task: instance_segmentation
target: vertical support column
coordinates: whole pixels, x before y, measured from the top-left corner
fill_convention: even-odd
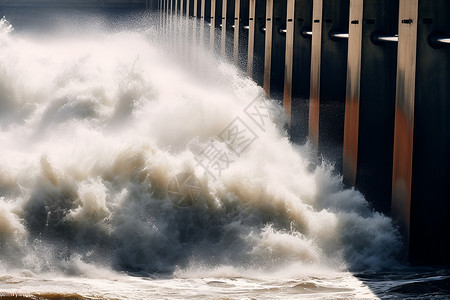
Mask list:
[[[350,0],[323,0],[321,53],[320,72],[320,96],[318,102],[319,111],[318,116],[318,153],[326,160],[333,161],[335,172],[342,172],[345,108],[347,64],[349,17],[349,8]]]
[[[205,15],[205,0],[201,0],[201,18],[204,19]]]
[[[248,53],[247,68],[247,72],[248,76],[253,77],[253,66],[254,56],[255,34],[255,20],[256,4],[256,0],[249,0],[249,25],[248,46]]]
[[[211,23],[210,30],[210,47],[213,51],[214,48],[215,38],[215,27],[216,19],[215,21],[216,16],[215,11],[216,13],[216,0],[211,0],[211,10],[210,15],[211,13],[210,22]]]
[[[236,62],[240,69],[245,70],[247,69],[248,50],[249,26],[249,0],[240,0],[239,15],[239,31],[237,49],[238,49],[237,54],[237,58]]]
[[[312,31],[311,54],[311,65],[310,88],[309,122],[309,139],[315,149],[318,150],[319,132],[319,117],[320,95],[320,81],[321,59],[322,26],[322,20],[323,0],[313,0],[313,18]]]
[[[172,18],[172,23],[173,33],[175,34],[174,39],[178,40],[179,38],[178,39],[179,28],[180,30],[178,15],[178,1],[180,0],[174,0],[174,12]],[[173,50],[176,51],[176,46],[174,42],[172,45]]]
[[[163,5],[162,1],[164,0],[158,0],[158,8],[160,20],[160,27],[162,27],[162,18],[163,10],[162,3]]]
[[[415,90],[414,109],[414,134],[412,180],[409,253],[412,264],[450,265],[450,243],[448,237],[450,230],[450,103],[450,45],[445,43],[436,43],[438,37],[448,43],[450,39],[450,23],[448,19],[450,12],[450,0],[435,0],[433,1],[419,1],[417,32],[417,52]]]
[[[239,55],[239,43],[240,23],[240,0],[235,0],[235,5],[234,24],[234,40],[233,55],[235,64],[238,65]]]
[[[264,90],[269,97],[270,95],[270,82],[271,78],[272,46],[273,22],[273,0],[266,0],[266,20],[265,25],[266,23],[265,30],[265,48],[264,71],[264,82],[263,86]]]
[[[399,5],[399,19],[397,77],[396,100],[394,134],[393,170],[392,197],[392,214],[398,221],[409,243],[410,227],[411,199],[412,179],[413,142],[414,122],[414,111],[416,67],[417,33],[418,13],[418,0],[400,0]]]
[[[264,68],[265,56],[266,22],[266,0],[256,0],[253,2],[255,7],[254,12],[254,16],[252,20],[249,20],[249,23],[253,21],[253,33],[249,33],[249,42],[246,46],[250,47],[250,41],[254,42],[253,43],[253,49],[249,49],[247,59],[248,61],[247,66],[250,66],[251,72],[252,77],[258,85],[263,86],[264,84]]]
[[[200,44],[202,44],[203,46],[204,38],[204,34],[205,16],[205,0],[201,0],[200,18],[201,19],[200,26]]]
[[[222,24],[221,33],[221,52],[222,56],[225,56],[226,54],[226,37],[227,17],[227,0],[222,0],[222,21],[221,26]],[[229,0],[231,1],[233,0]]]
[[[186,0],[180,0],[180,16],[183,16],[184,6],[184,1]]]
[[[284,84],[283,102],[283,106],[288,116],[288,126],[291,122],[291,113],[292,91],[292,87],[293,81],[292,79],[294,44],[295,4],[295,0],[288,0],[287,3],[286,26],[286,42],[285,61]]]
[[[197,42],[197,28],[198,4],[198,0],[194,0],[193,5],[193,23],[192,33],[193,45],[196,46]]]
[[[165,0],[165,4],[164,2],[165,8],[165,13],[164,28],[165,34],[167,34],[169,25],[169,0]]]
[[[168,21],[169,27],[168,25],[169,33],[172,34],[173,32],[173,25],[174,21],[173,17],[174,9],[174,1],[176,0],[169,0],[169,17]],[[174,44],[172,39],[170,39],[169,42],[169,47],[170,51],[174,51]]]
[[[165,0],[160,0],[160,26],[162,30],[163,34],[164,33],[165,27],[165,11],[164,6]]]
[[[360,99],[361,65],[362,35],[363,0],[350,0],[349,23],[349,30],[347,68],[346,91],[345,113],[344,132],[343,157],[343,169],[344,181],[351,186],[355,185],[357,168],[358,152],[359,117]]]
[[[191,17],[190,11],[191,9],[191,1],[194,1],[192,0],[186,0],[186,19],[185,27],[184,31],[185,35],[183,40],[185,45],[190,45],[190,41],[189,41],[191,30],[191,26],[192,26],[190,17]],[[188,55],[187,51],[186,53],[182,52],[187,55],[187,59],[191,59],[190,55]]]
[[[306,141],[308,134],[308,121],[310,90],[311,53],[311,38],[313,19],[312,21],[313,0],[295,0],[295,7],[293,33],[293,48],[292,73],[291,102],[289,134],[290,138],[293,142],[302,144]]]
[[[349,141],[348,132],[354,128],[348,128],[349,114],[345,113],[343,164],[344,182],[348,185],[353,185],[366,196],[374,210],[390,215],[391,210],[393,143],[394,132],[397,53],[397,45],[396,36],[398,32],[398,0],[372,0],[363,2],[363,14],[360,91],[358,115],[358,122],[350,126],[358,126],[357,145],[357,156],[355,156],[356,177],[354,183],[346,173],[350,166],[344,160],[348,158]],[[387,41],[382,41],[379,37],[386,37]],[[349,42],[355,37],[349,35]],[[349,54],[348,60],[355,55]],[[346,103],[345,110],[349,107]],[[356,24],[350,24],[350,28]]]
[[[168,0],[163,0],[163,32],[166,33],[167,31],[167,27],[168,11]]]

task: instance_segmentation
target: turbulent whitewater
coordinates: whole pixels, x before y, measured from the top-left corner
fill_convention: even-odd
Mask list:
[[[402,247],[397,231],[390,218],[373,211],[363,195],[352,189],[344,189],[341,178],[333,172],[332,165],[319,160],[308,145],[293,145],[284,130],[285,117],[282,113],[270,114],[262,127],[247,112],[251,103],[279,113],[281,109],[277,103],[265,97],[261,88],[230,64],[217,58],[202,47],[193,48],[179,27],[190,25],[187,21],[180,22],[171,32],[156,29],[160,21],[142,24],[144,17],[124,25],[108,26],[94,18],[80,30],[67,24],[52,34],[21,33],[3,18],[0,28],[0,292],[33,295],[59,293],[84,297],[120,298],[197,297],[214,297],[232,291],[229,297],[243,298],[267,293],[291,298],[308,290],[339,295],[364,288],[347,271],[379,270],[396,264],[395,257]],[[220,176],[212,177],[199,162],[201,151],[212,145],[230,153],[230,146],[221,136],[237,119],[254,135],[252,141],[222,170]],[[201,185],[201,194],[192,207],[182,208],[172,203],[167,192],[168,183],[179,173],[195,174]],[[365,289],[363,295],[369,298],[370,292]]]

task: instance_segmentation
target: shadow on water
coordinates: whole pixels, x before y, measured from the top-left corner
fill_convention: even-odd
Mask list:
[[[370,288],[375,295],[382,299],[450,299],[450,269],[447,267],[405,267],[401,269],[395,269],[386,271],[369,273],[356,273],[353,275]]]

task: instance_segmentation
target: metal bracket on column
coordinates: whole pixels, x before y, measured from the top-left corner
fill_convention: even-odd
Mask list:
[[[282,32],[286,33],[286,42],[285,61],[284,84],[283,105],[286,112],[288,116],[288,126],[291,122],[291,113],[292,91],[293,78],[292,74],[293,68],[294,40],[295,4],[295,0],[287,0],[286,30]]]
[[[359,118],[360,98],[361,62],[362,40],[363,0],[351,0],[350,3],[349,21],[348,45],[346,89],[345,116],[344,127],[343,160],[343,171],[344,181],[351,186],[355,185],[357,169],[358,151]]]
[[[393,165],[392,202],[392,215],[399,223],[401,229],[409,242],[410,225],[412,174],[413,144],[414,120],[415,87],[416,69],[417,35],[418,11],[418,0],[400,0],[399,6],[398,45],[396,100],[394,134]]]
[[[319,116],[320,94],[320,80],[321,58],[322,21],[323,0],[313,0],[313,19],[312,30],[311,53],[311,65],[310,88],[309,120],[309,140],[317,150],[318,149],[319,129]]]
[[[272,50],[272,44],[273,14],[273,0],[266,0],[266,11],[265,44],[265,50],[264,73],[264,81],[263,85],[266,95],[270,96],[270,88],[271,72]]]

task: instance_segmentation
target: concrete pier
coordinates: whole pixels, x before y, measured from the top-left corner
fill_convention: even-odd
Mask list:
[[[290,135],[292,140],[300,143],[304,143],[308,135],[308,124],[309,118],[308,114],[310,85],[311,56],[312,12],[313,0],[308,0],[294,1],[290,0],[290,4],[295,6],[292,12],[287,11],[287,24],[286,60],[284,80],[284,86],[283,101],[287,111],[290,116]]]
[[[258,84],[262,86],[264,81],[265,35],[265,23],[266,5],[264,0],[250,0],[249,5],[249,24],[248,47],[247,72]]]
[[[362,19],[350,18],[349,28],[359,25],[350,22],[358,20],[363,32],[356,32],[357,37],[361,37],[361,45],[348,47],[349,69],[347,73],[347,87],[343,158],[343,171],[345,183],[349,186],[355,186],[368,196],[369,200],[378,199],[372,202],[375,209],[384,213],[390,213],[391,208],[392,176],[392,163],[394,123],[397,53],[397,43],[395,39],[390,41],[375,41],[379,37],[394,37],[398,32],[398,1],[386,0],[379,0],[375,1],[363,1]],[[359,78],[352,78],[350,65],[356,60],[360,54],[360,73]],[[359,85],[359,93],[351,95],[351,90],[355,85]],[[350,32],[349,40],[350,46],[355,35]]]
[[[407,76],[407,71],[397,70],[397,87],[396,134],[394,138],[394,170],[392,206],[395,211],[395,216],[407,223],[409,241],[410,257],[413,263],[430,263],[438,264],[444,262],[449,263],[450,243],[449,235],[450,223],[450,86],[450,46],[438,40],[450,37],[450,23],[448,19],[450,12],[450,2],[445,0],[431,1],[422,1],[418,0],[416,28],[413,33],[417,42],[402,40],[399,32],[399,60],[402,55],[400,51],[400,43],[411,43],[410,47],[415,49],[415,61],[416,69],[415,73],[409,73],[413,78]],[[408,158],[410,174],[406,177],[395,176],[400,174],[398,168],[405,157],[405,153],[400,153],[401,147],[406,144],[411,148],[412,156]],[[411,81],[411,89],[408,88],[411,105],[400,111],[402,101],[407,100],[406,96],[400,97],[401,81],[406,79]],[[398,193],[406,179],[410,178],[409,190],[404,194]],[[399,27],[411,26],[407,17],[400,16]],[[407,123],[408,127],[400,127],[403,114],[411,119],[411,123]],[[405,200],[410,206],[409,210],[401,205]],[[405,141],[406,131],[412,139]],[[410,2],[401,4],[408,6]],[[407,194],[411,197],[403,199]],[[406,220],[402,219],[406,215]]]

